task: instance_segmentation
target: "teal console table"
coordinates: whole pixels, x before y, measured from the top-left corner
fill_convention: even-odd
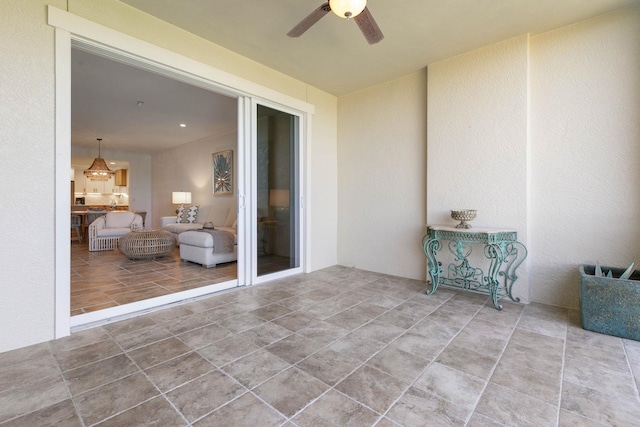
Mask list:
[[[526,258],[527,252],[526,246],[517,240],[517,232],[512,230],[475,228],[471,229],[459,229],[454,227],[441,225],[427,226],[427,233],[422,240],[423,249],[428,261],[428,273],[432,288],[425,293],[430,295],[436,292],[438,287],[442,286],[484,294],[490,296],[495,308],[500,310],[504,307],[498,301],[507,296],[515,302],[519,302],[521,298],[514,298],[512,294],[512,288],[518,277],[516,273],[518,268]],[[473,266],[469,261],[474,245],[483,245],[484,257],[489,260],[489,265],[486,271],[481,268]],[[448,242],[447,247],[454,260],[443,269],[442,262],[438,260],[438,254],[443,246],[443,242]]]

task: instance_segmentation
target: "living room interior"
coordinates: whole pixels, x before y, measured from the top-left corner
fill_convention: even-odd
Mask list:
[[[78,315],[155,297],[237,279],[236,256],[218,260],[217,264],[197,264],[206,267],[217,267],[211,272],[195,268],[189,261],[202,261],[180,255],[179,245],[163,258],[143,260],[129,259],[119,249],[117,239],[104,248],[95,245],[90,234],[91,223],[111,211],[127,211],[141,215],[142,225],[138,228],[170,230],[177,244],[182,225],[174,226],[180,209],[198,206],[196,224],[187,229],[201,229],[205,223],[236,234],[237,193],[231,182],[236,181],[233,154],[237,146],[237,99],[75,48],[72,52],[71,90],[72,94],[72,180],[71,215],[80,215],[80,233],[72,227],[71,278],[71,316]],[[288,173],[289,158],[280,147],[289,129],[278,130],[283,113],[260,105],[258,124],[258,173],[262,175],[258,198],[258,276],[288,269],[291,258],[287,241],[290,204]],[[231,179],[228,191],[218,195],[214,189],[216,153],[229,153]],[[87,156],[97,151],[97,158],[104,157],[114,176],[105,179],[87,170],[95,159]]]
[[[473,226],[512,227],[530,251],[514,290],[522,300],[524,317],[534,312],[561,313],[572,322],[558,329],[543,321],[537,333],[548,336],[562,330],[565,348],[575,344],[579,328],[579,265],[596,263],[625,267],[638,257],[637,220],[640,202],[634,183],[638,182],[638,129],[639,7],[636,1],[501,3],[506,10],[465,1],[452,9],[425,2],[408,2],[404,11],[395,5],[370,0],[368,4],[386,38],[370,46],[353,23],[327,15],[299,38],[288,38],[285,33],[317,6],[308,2],[262,4],[231,13],[232,4],[221,5],[204,23],[196,15],[179,22],[180,14],[142,9],[144,0],[95,2],[46,0],[32,4],[11,1],[2,5],[7,43],[2,69],[9,84],[4,87],[7,126],[0,130],[6,152],[4,199],[39,218],[25,228],[9,227],[3,248],[6,265],[2,273],[3,287],[0,314],[4,351],[38,345],[70,333],[69,322],[58,315],[71,312],[55,294],[69,279],[69,173],[71,150],[59,142],[71,140],[64,127],[65,99],[70,90],[60,69],[71,54],[71,39],[89,39],[161,63],[168,63],[209,81],[220,81],[265,99],[277,98],[280,104],[313,105],[312,124],[307,129],[305,198],[309,211],[304,272],[322,277],[343,272],[336,265],[373,275],[380,274],[426,283],[426,262],[420,243],[427,224],[452,224],[449,209],[478,209]],[[638,362],[632,341],[614,344],[632,371]],[[281,47],[257,48],[251,56],[252,32],[245,25],[256,26],[257,38]],[[589,354],[598,340],[586,333],[584,347],[576,348],[573,356]],[[413,58],[413,65],[394,71],[375,63],[404,64],[404,55]],[[167,214],[176,208],[169,202],[173,189],[163,189]],[[85,157],[96,158],[96,140],[92,139]],[[199,33],[188,24],[198,25],[211,33]],[[396,44],[405,31],[413,37]],[[225,18],[234,29],[223,32]],[[541,318],[529,316],[529,327]],[[292,285],[285,280],[277,288]]]

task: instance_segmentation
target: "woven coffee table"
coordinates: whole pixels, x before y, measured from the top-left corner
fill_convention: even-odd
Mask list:
[[[126,234],[119,239],[118,246],[119,251],[125,256],[130,259],[153,259],[171,254],[175,247],[175,240],[171,233],[167,231],[156,229],[138,229]]]

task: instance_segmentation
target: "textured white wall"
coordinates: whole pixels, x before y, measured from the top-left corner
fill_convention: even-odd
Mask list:
[[[160,217],[175,215],[176,205],[172,204],[171,193],[175,191],[190,191],[192,195],[192,204],[226,207],[237,211],[237,186],[234,186],[234,195],[214,196],[212,184],[212,153],[232,149],[234,153],[234,165],[237,165],[237,132],[231,132],[224,135],[220,135],[185,144],[179,147],[154,154],[152,167],[153,211],[157,213],[153,223],[155,227],[160,227]],[[237,167],[234,167],[234,182],[237,182]]]
[[[426,262],[419,243],[424,232],[425,218],[426,106],[426,74],[424,70],[414,74],[338,98],[338,260],[340,264],[388,274],[423,280]]]
[[[640,261],[640,90],[640,7],[634,7],[533,37],[531,45],[531,84],[532,190],[531,292],[533,300],[556,305],[576,307],[578,303],[578,265],[598,262],[604,265],[626,267],[632,262]]]
[[[518,239],[527,245],[527,131],[528,103],[527,99],[528,37],[524,35],[430,65],[428,79],[428,122],[427,223],[456,225],[449,215],[452,209],[477,209],[477,218],[470,223],[475,227],[509,228],[518,231]],[[514,288],[514,295],[526,302],[529,298],[526,271],[527,264],[523,264],[518,272],[520,277]],[[476,262],[484,261],[479,255]]]
[[[337,248],[338,206],[337,202],[338,188],[337,120],[337,98],[309,86],[306,101],[316,106],[316,111],[333,112],[333,114],[314,114],[312,128],[313,144],[307,146],[305,156],[307,160],[308,170],[313,172],[307,175],[308,185],[308,192],[314,196],[306,200],[306,211],[310,225],[308,237],[313,244],[308,247],[309,267],[312,271],[335,265],[338,261],[337,254]]]
[[[310,214],[313,240],[309,251],[314,257],[310,267],[319,268],[335,264],[337,259],[335,244],[336,225],[334,220],[323,221],[323,216],[334,216],[337,210],[336,175],[325,177],[325,173],[336,169],[336,98],[280,73],[142,13],[115,0],[88,1],[84,0],[6,0],[0,2],[0,79],[0,121],[0,171],[3,181],[0,196],[6,205],[18,208],[22,216],[34,219],[22,227],[6,227],[0,247],[0,254],[3,264],[0,277],[0,352],[50,339],[54,337],[55,253],[55,194],[54,189],[55,155],[54,29],[47,25],[46,5],[51,5],[116,30],[190,57],[203,63],[240,76],[248,80],[315,105],[314,121],[320,125],[313,127],[310,149],[323,163],[311,162],[309,171],[310,189],[317,192],[308,195],[308,205],[318,207],[319,215]],[[16,224],[15,209],[3,209],[1,218],[3,224]]]
[[[54,231],[54,74],[53,29],[45,25],[46,20],[45,9],[39,2],[1,1],[0,6],[0,37],[2,44],[0,52],[0,174],[3,184],[0,188],[0,198],[5,209],[0,210],[0,222],[3,226],[3,235],[0,241],[0,257],[2,264],[0,271],[0,351],[52,338],[54,331],[54,296],[53,285],[55,270],[53,252],[55,235]],[[65,1],[52,2],[62,7]]]
[[[521,276],[515,295],[523,296],[528,292],[532,301],[567,307],[578,307],[578,264],[599,262],[603,264],[625,266],[640,258],[640,194],[637,188],[640,176],[640,8],[635,7],[586,21],[528,39],[522,36],[431,65],[429,69],[429,136],[427,192],[428,222],[446,222],[449,208],[478,208],[478,217],[472,224],[515,227],[528,245],[529,256],[525,271],[529,279]]]

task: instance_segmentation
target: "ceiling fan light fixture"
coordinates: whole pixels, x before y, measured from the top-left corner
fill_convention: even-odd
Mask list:
[[[333,13],[340,17],[345,19],[354,18],[362,12],[366,6],[367,0],[329,0],[329,5]]]

